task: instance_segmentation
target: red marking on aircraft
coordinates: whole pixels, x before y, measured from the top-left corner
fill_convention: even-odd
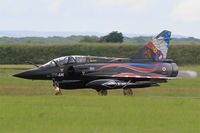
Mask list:
[[[110,64],[105,66],[104,66],[99,69],[101,69],[113,67],[122,67],[132,70],[145,73],[150,73],[156,71],[158,69],[159,65],[155,64],[156,65],[152,68],[148,69],[149,68],[145,68],[130,66],[122,64]]]

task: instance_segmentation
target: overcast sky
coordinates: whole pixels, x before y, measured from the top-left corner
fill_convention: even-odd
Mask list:
[[[200,38],[200,0],[0,0],[0,31],[40,31],[44,32],[48,31],[65,32],[97,32],[106,33],[111,31],[116,30],[126,33],[147,34],[155,34],[159,32],[164,29],[170,30],[175,34],[183,35],[188,36],[192,36]]]

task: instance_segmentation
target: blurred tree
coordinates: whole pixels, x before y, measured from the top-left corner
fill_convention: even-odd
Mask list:
[[[98,42],[99,38],[96,36],[85,36],[79,41],[82,42]]]
[[[116,42],[122,43],[124,38],[122,33],[117,31],[114,31],[112,32],[107,35],[100,38],[100,42],[111,42],[118,43]]]

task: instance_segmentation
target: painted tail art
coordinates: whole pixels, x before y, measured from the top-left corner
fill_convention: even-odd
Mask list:
[[[171,38],[170,39],[171,35],[171,32],[166,30],[164,30],[151,41],[147,43],[147,45],[137,54],[135,59],[147,59],[154,62],[166,60],[164,59],[167,59],[167,53],[169,46]]]

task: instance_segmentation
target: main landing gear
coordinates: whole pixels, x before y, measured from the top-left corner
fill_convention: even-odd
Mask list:
[[[132,96],[133,94],[133,92],[131,88],[123,88],[123,92],[124,96]]]
[[[55,89],[55,95],[62,95],[61,89],[59,87],[59,83],[57,81],[53,81],[53,85]]]
[[[123,95],[126,96],[132,96],[133,94],[133,92],[131,88],[123,88]],[[95,90],[97,91],[99,96],[107,96],[108,92],[107,90],[103,89],[97,89],[99,90]]]
[[[99,89],[95,91],[99,92],[98,93],[98,95],[103,96],[107,96],[108,93],[107,90],[103,89]]]
[[[133,93],[132,89],[127,87],[130,82],[131,84],[131,80],[129,80],[126,85],[122,88],[123,90],[124,97],[125,96],[132,96],[133,94]]]

